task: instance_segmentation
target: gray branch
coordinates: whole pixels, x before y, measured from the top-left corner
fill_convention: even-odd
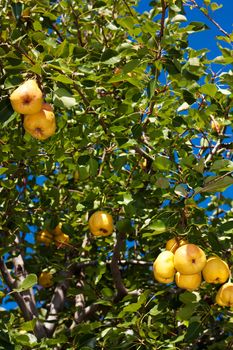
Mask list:
[[[38,312],[33,292],[31,288],[29,289],[17,294],[21,295],[16,297],[16,300],[24,316],[25,320],[31,320],[35,318],[38,319]],[[16,256],[13,258],[13,262],[15,275],[15,280],[14,287],[18,287],[24,281],[28,274],[25,269],[23,257],[22,257],[21,253],[15,252]],[[37,321],[35,325],[34,331],[37,338],[40,339],[47,337],[46,330],[41,322]],[[15,241],[16,244],[19,244],[18,236]],[[13,294],[16,296],[16,293]]]
[[[120,259],[120,253],[123,248],[125,238],[125,234],[120,232],[118,232],[117,236],[117,240],[114,249],[111,263],[110,264],[113,279],[117,292],[117,294],[114,300],[116,302],[120,300],[125,296],[129,293],[128,292],[122,280],[120,269],[118,263]]]
[[[44,325],[47,332],[48,336],[52,336],[55,330],[59,315],[59,313],[63,310],[65,302],[66,294],[67,290],[69,286],[69,280],[71,276],[71,273],[62,271],[60,275],[61,279],[61,282],[59,282],[54,291],[54,293],[51,300],[50,307],[46,320],[45,324]]]

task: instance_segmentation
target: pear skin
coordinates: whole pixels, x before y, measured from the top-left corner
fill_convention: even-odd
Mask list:
[[[49,108],[47,104],[45,104],[45,109],[43,106],[42,108],[38,113],[25,115],[24,117],[24,121],[23,123],[25,131],[27,132],[33,137],[39,140],[44,140],[55,134],[56,128],[56,123],[55,116],[52,110],[48,110]]]
[[[17,112],[21,114],[33,114],[37,113],[41,110],[43,102],[43,97],[42,92],[38,86],[36,81],[32,79],[29,79],[22,84],[15,90],[14,90],[10,96],[11,105],[15,112]]]

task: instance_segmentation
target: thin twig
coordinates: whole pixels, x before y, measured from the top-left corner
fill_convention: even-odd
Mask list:
[[[55,24],[51,22],[51,25],[53,29],[57,34],[60,39],[61,43],[62,42],[64,41],[63,37]]]
[[[123,1],[126,6],[128,10],[131,15],[131,16],[135,16],[134,15],[126,0],[123,0]]]
[[[103,153],[101,158],[101,162],[98,173],[98,176],[101,176],[103,170],[105,158],[107,153],[105,148],[104,147]]]
[[[134,146],[135,151],[139,154],[143,156],[145,158],[150,161],[154,161],[154,158],[151,156],[141,148],[138,146]]]

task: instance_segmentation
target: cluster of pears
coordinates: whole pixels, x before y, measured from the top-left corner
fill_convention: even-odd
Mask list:
[[[114,229],[113,219],[112,215],[104,211],[95,211],[90,217],[88,221],[89,228],[91,232],[94,236],[107,236],[111,235]]]
[[[56,129],[56,123],[55,116],[53,112],[53,107],[49,104],[44,102],[42,92],[37,83],[36,80],[30,79],[27,80],[14,90],[10,96],[10,99],[13,110],[16,112],[24,115],[23,124],[25,131],[29,133],[33,137],[39,140],[44,140],[51,136],[55,133]]]
[[[36,239],[38,243],[42,243],[48,246],[53,242],[54,242],[57,247],[62,247],[69,243],[70,237],[69,239],[69,235],[65,234],[61,229],[62,225],[60,222],[52,231],[50,231],[46,229],[42,230],[37,233]]]
[[[175,280],[176,285],[180,288],[192,291],[198,289],[203,279],[208,283],[217,284],[222,284],[221,288],[218,291],[216,297],[216,303],[221,306],[233,306],[233,283],[227,282],[230,277],[230,270],[228,264],[219,257],[217,256],[212,256],[207,259],[204,251],[197,245],[189,243],[185,240],[178,237],[175,237],[167,241],[166,245],[166,249],[159,254],[154,262],[153,267],[154,277],[158,282],[167,284],[171,283]]]

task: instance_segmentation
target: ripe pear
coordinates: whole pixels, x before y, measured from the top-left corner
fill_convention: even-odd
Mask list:
[[[172,277],[166,278],[162,277],[154,271],[154,276],[156,280],[160,283],[168,284],[173,282],[174,280],[174,275],[170,276]]]
[[[182,274],[192,275],[202,271],[206,263],[206,256],[203,250],[199,247],[197,245],[188,243],[188,244],[182,246],[177,249],[174,255],[174,265],[176,270]]]
[[[207,259],[207,263],[202,271],[203,277],[204,278],[206,282],[216,284],[222,284],[227,281],[230,275],[230,270],[228,264],[217,256],[212,256]]]
[[[173,277],[175,273],[174,262],[174,255],[172,252],[168,251],[164,251],[159,254],[154,262],[153,267],[154,274],[162,278],[167,278],[169,279]]]
[[[55,134],[56,128],[56,123],[55,116],[53,112],[52,106],[46,103],[44,103],[41,110],[38,112],[34,114],[28,114],[24,116],[24,122],[23,124],[26,131],[33,137],[39,140],[44,140]]]
[[[15,90],[14,90],[10,96],[10,99],[12,107],[15,111],[21,114],[33,114],[37,113],[41,110],[43,102],[43,99],[42,92],[38,86],[36,81],[32,79],[29,79],[22,84]]]
[[[54,237],[54,241],[57,247],[62,247],[69,243],[70,238],[69,235],[68,235],[64,233],[57,235]]]
[[[175,280],[176,284],[179,288],[188,289],[186,290],[192,291],[196,289],[200,286],[202,279],[201,272],[195,274],[187,275],[183,275],[178,272],[177,272],[175,276]]]
[[[175,252],[179,247],[188,243],[189,242],[183,239],[178,237],[176,237],[169,239],[166,243],[166,250],[168,250],[174,253],[175,253]]]
[[[45,288],[48,288],[52,286],[53,282],[52,280],[53,278],[52,274],[49,272],[47,272],[45,271],[41,273],[38,279],[38,283]]]
[[[47,246],[49,246],[49,245],[52,241],[52,236],[49,231],[45,229],[46,230],[43,230],[37,233],[36,240],[39,243],[43,243]]]
[[[62,227],[62,223],[60,223],[54,228],[53,233],[54,236],[62,235],[63,234]]]
[[[231,283],[230,282],[222,285],[220,289],[218,291],[216,297],[216,303],[221,306],[224,306],[233,307],[233,283]]]
[[[112,215],[106,212],[102,211],[96,211],[96,212],[92,214],[89,220],[88,225],[89,223],[89,228],[91,232],[94,236],[106,236],[111,235],[114,229],[113,220]]]

